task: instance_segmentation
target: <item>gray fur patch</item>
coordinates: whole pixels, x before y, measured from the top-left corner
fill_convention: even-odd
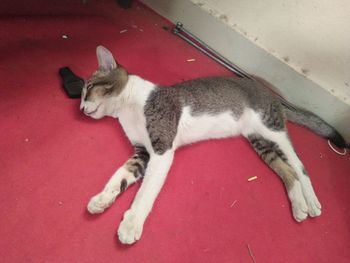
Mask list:
[[[274,131],[279,131],[284,130],[285,126],[285,118],[283,114],[281,103],[278,101],[272,101],[271,104],[267,105],[263,108],[261,110],[262,122],[270,129]]]
[[[248,139],[253,147],[262,159],[268,164],[270,164],[278,158],[282,159],[285,162],[287,162],[287,159],[285,155],[281,150],[277,144],[278,143],[268,140],[257,134],[253,134],[248,136]]]
[[[288,120],[292,121],[305,126],[318,133],[319,134],[327,137],[328,136],[332,133],[334,129],[319,117],[308,111],[300,109],[295,110],[285,107],[285,110]]]
[[[285,185],[286,189],[289,190],[293,187],[295,180],[297,180],[297,175],[294,169],[290,166],[286,157],[283,151],[279,148],[278,144],[272,141],[268,140],[257,134],[248,135],[248,139],[253,147],[257,153],[266,164],[279,175]]]
[[[122,179],[120,187],[120,192],[124,192],[128,184],[126,179],[124,179],[126,178]]]
[[[303,109],[294,107],[292,108],[287,105],[283,104],[287,119],[293,122],[297,123],[306,127],[310,129],[316,133],[328,139],[338,147],[343,148],[347,147],[346,141],[344,139],[332,126],[327,123],[322,119],[311,112]]]
[[[162,89],[158,89],[151,94],[146,103],[144,111],[146,119],[146,126],[154,151],[159,154],[162,154],[172,147],[174,138],[175,138],[177,131],[178,123],[181,115],[182,109],[178,94],[175,89],[168,89],[164,88]]]
[[[250,79],[222,77],[211,77],[209,78],[204,78],[187,81],[173,86],[179,93],[180,100],[184,106],[191,106],[192,113],[196,115],[205,114],[215,114],[230,110],[236,118],[239,118],[243,112],[245,108],[250,108],[265,115],[272,111],[270,105],[274,105],[274,110],[279,110],[280,101],[276,96],[259,83]]]
[[[139,178],[144,176],[149,160],[150,156],[145,147],[138,145],[134,147],[135,151],[135,153],[126,163],[126,169],[130,172],[134,174],[135,178]]]

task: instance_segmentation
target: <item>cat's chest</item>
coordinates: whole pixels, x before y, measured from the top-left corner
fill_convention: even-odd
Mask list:
[[[119,114],[118,118],[121,125],[128,138],[131,142],[133,144],[141,144],[147,146],[145,145],[149,143],[149,137],[146,128],[146,120],[144,115],[143,112],[130,110],[124,110]]]

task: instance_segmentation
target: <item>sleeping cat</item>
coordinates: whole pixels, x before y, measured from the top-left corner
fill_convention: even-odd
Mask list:
[[[162,187],[173,160],[175,150],[180,146],[202,140],[242,135],[246,138],[260,157],[282,180],[286,188],[291,204],[294,219],[299,222],[309,217],[315,217],[321,215],[321,205],[317,198],[309,178],[288,137],[285,123],[286,119],[304,125],[322,136],[328,138],[339,147],[346,147],[345,141],[337,131],[318,117],[307,111],[286,107],[279,98],[256,82],[248,79],[221,77],[202,78],[183,82],[168,88],[162,88],[135,75],[130,75],[121,65],[117,64],[112,55],[106,48],[99,46],[96,51],[99,65],[98,69],[86,83],[82,93],[80,109],[87,115],[95,119],[107,116],[118,118],[135,151],[134,155],[121,166],[110,179],[102,191],[91,199],[87,207],[90,213],[101,213],[113,203],[117,196],[142,177],[143,181],[130,209],[126,212],[118,230],[119,241],[125,244],[131,244],[140,239],[144,223],[152,208],[155,200]]]

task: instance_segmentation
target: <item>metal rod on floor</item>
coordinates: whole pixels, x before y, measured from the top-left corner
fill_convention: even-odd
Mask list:
[[[220,54],[218,53],[205,43],[194,35],[188,31],[184,28],[182,23],[178,22],[174,28],[173,28],[172,32],[180,37],[187,42],[195,47],[220,64],[236,74],[241,77],[251,79],[253,78],[247,73],[240,69],[235,65]],[[196,43],[190,39],[191,38],[197,42],[198,43]]]
[[[176,29],[173,29],[173,33],[175,34],[184,40],[188,43],[195,47],[208,56],[223,66],[229,70],[234,72],[236,74],[241,76],[241,74],[229,65],[228,65],[210,53],[202,47],[197,44],[196,43],[177,31]]]

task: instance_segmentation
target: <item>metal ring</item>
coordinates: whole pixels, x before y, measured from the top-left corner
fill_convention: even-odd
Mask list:
[[[328,144],[333,151],[339,155],[345,156],[347,153],[346,147],[345,149],[344,147],[344,152],[340,152],[333,147],[330,141],[331,140],[328,140]]]

